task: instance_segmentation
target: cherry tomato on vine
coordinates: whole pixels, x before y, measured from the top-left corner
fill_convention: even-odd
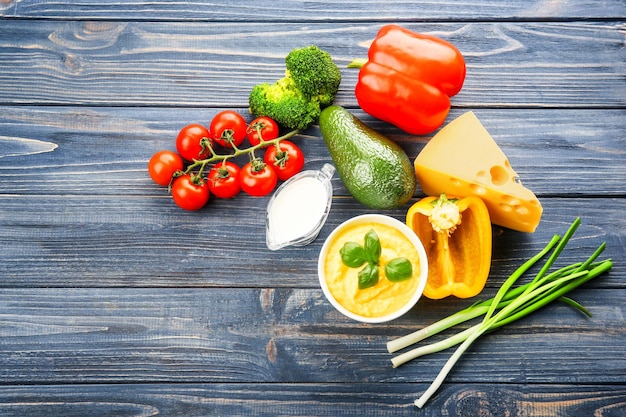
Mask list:
[[[209,150],[202,145],[202,140],[206,141],[210,140],[210,134],[208,129],[202,125],[194,123],[195,124],[190,124],[181,129],[176,140],[176,147],[178,152],[185,160],[190,161],[197,159],[199,160],[207,158],[210,154]]]
[[[226,160],[225,162],[214,165],[208,173],[208,186],[212,194],[219,198],[231,198],[237,195],[241,190],[240,180],[239,178],[241,169],[234,163]]]
[[[274,120],[266,116],[260,116],[252,121],[248,126],[247,131],[248,140],[251,145],[254,146],[259,145],[261,137],[265,142],[276,138],[279,136],[279,126]]]
[[[180,155],[175,152],[167,150],[162,150],[155,153],[150,159],[148,163],[148,171],[150,176],[155,183],[162,186],[168,186],[170,183],[175,172],[183,170],[183,161]]]
[[[304,165],[304,155],[302,151],[297,145],[290,141],[286,140],[281,140],[276,147],[273,145],[268,147],[264,156],[264,161],[275,169],[279,179],[283,181],[288,179],[302,170]],[[280,147],[280,151],[279,151],[277,146]]]
[[[222,146],[230,148],[234,146],[239,146],[245,139],[247,131],[247,124],[244,118],[238,112],[231,110],[225,110],[216,114],[211,121],[209,130],[211,131],[213,139]]]
[[[240,180],[241,189],[250,195],[255,196],[264,196],[270,193],[275,187],[278,181],[277,173],[273,168],[259,159],[252,160],[254,161],[249,162],[241,169]]]
[[[190,174],[184,174],[184,175],[177,177],[174,181],[171,188],[171,193],[175,203],[181,208],[187,210],[197,210],[205,206],[209,199],[210,194],[208,184],[200,178],[194,177]]]

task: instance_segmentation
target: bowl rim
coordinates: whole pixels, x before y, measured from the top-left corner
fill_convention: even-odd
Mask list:
[[[398,318],[405,314],[414,307],[422,296],[425,287],[428,274],[428,260],[424,247],[416,233],[404,223],[397,219],[388,215],[382,214],[363,214],[348,219],[343,222],[333,229],[324,242],[320,251],[318,258],[318,278],[323,292],[328,301],[342,314],[354,320],[365,323],[384,323]],[[325,261],[330,244],[341,231],[353,224],[363,222],[375,222],[384,224],[396,228],[411,242],[418,252],[420,264],[420,281],[415,292],[411,298],[402,308],[384,316],[376,317],[368,317],[360,315],[350,311],[338,302],[331,293],[326,280],[324,269]]]

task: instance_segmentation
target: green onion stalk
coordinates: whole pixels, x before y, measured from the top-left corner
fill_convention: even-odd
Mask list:
[[[482,302],[478,302],[431,325],[403,337],[388,342],[387,348],[390,353],[398,351],[461,323],[483,316],[481,322],[443,340],[413,349],[394,357],[391,361],[394,368],[419,357],[444,350],[454,346],[459,345],[427,390],[415,401],[415,405],[420,408],[434,395],[458,360],[476,340],[485,334],[523,317],[556,300],[565,302],[590,317],[589,311],[583,306],[566,296],[570,291],[611,270],[612,263],[611,259],[596,261],[607,245],[603,242],[585,262],[573,263],[548,273],[580,224],[579,217],[571,225],[564,236],[555,235],[547,245],[538,253],[523,264],[507,278],[493,298]],[[512,288],[515,283],[533,266],[551,252],[550,256],[533,279],[528,283]]]

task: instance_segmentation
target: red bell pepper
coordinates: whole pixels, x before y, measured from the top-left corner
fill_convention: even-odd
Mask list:
[[[368,52],[368,60],[362,65],[353,63],[350,67],[361,66],[355,91],[358,103],[364,111],[377,118],[395,125],[408,133],[417,135],[431,133],[442,125],[450,109],[450,98],[458,93],[462,88],[466,73],[465,59],[455,46],[437,37],[413,32],[397,25],[385,25],[379,31]]]

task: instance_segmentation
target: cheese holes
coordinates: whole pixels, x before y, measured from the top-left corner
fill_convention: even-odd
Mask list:
[[[491,167],[490,171],[491,181],[494,185],[499,186],[506,184],[509,180],[509,176],[508,172],[506,168],[499,165],[494,165],[496,166]]]
[[[475,184],[475,183],[469,186],[473,193],[479,196],[483,196],[487,194],[487,189],[483,186],[479,184]]]

